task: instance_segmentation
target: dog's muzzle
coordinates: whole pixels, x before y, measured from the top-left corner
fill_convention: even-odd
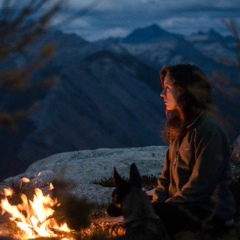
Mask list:
[[[121,208],[120,208],[112,203],[111,203],[108,208],[107,211],[108,215],[112,217],[118,217],[122,215],[122,213]]]

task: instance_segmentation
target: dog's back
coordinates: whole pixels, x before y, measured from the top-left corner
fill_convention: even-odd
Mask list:
[[[132,164],[130,170],[130,181],[128,182],[121,178],[115,168],[114,171],[114,178],[116,185],[116,187],[112,195],[112,202],[108,208],[107,212],[110,216],[114,216],[116,217],[122,215],[124,219],[125,236],[124,236],[119,239],[136,240],[165,240],[169,239],[164,226],[161,221],[158,215],[154,211],[149,198],[141,189],[141,179],[139,173],[135,164]]]

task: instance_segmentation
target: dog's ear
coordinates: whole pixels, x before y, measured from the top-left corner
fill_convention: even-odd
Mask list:
[[[141,188],[141,178],[139,172],[135,163],[133,163],[130,168],[130,182]]]
[[[116,167],[114,167],[114,174],[113,175],[116,187],[118,187],[126,183],[126,182],[119,174],[116,169]]]

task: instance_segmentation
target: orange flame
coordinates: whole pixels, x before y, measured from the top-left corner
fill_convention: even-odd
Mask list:
[[[6,188],[4,189],[3,190],[4,196],[8,197],[6,196],[12,196],[14,192],[11,188]]]
[[[38,188],[35,188],[35,193],[33,197],[33,200],[29,200],[25,194],[21,194],[21,203],[17,205],[11,205],[8,200],[8,196],[12,196],[13,192],[14,191],[10,188],[3,189],[4,197],[1,201],[0,206],[2,210],[2,214],[6,213],[10,214],[10,220],[14,222],[17,226],[23,233],[23,238],[49,237],[53,237],[57,236],[56,232],[63,232],[67,233],[71,232],[66,223],[59,225],[56,220],[52,217],[54,212],[53,207],[59,205],[57,199],[53,199],[48,195],[44,196],[42,190]],[[25,177],[21,182],[29,182]],[[62,239],[70,240],[70,238],[64,238]],[[53,188],[52,184],[50,184],[50,188]]]

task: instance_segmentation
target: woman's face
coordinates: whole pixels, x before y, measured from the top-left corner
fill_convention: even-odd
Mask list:
[[[166,74],[163,81],[163,90],[160,94],[160,96],[163,100],[165,104],[166,108],[166,110],[171,111],[175,110],[179,108],[179,106],[177,102],[178,97],[180,93],[180,89],[172,83],[174,83],[174,80],[171,79],[169,74]]]

